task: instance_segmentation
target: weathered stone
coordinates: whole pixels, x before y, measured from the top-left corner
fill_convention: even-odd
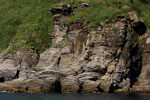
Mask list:
[[[36,67],[40,69],[45,69],[43,68],[52,69],[56,69],[57,68],[58,70],[58,62],[60,57],[61,51],[60,53],[60,48],[51,48],[47,50],[41,54],[40,55],[39,63],[38,63]]]
[[[63,55],[71,53],[71,51],[69,47],[64,47],[63,49],[62,47],[61,54]]]
[[[8,92],[15,93],[22,93],[26,92],[26,80],[22,80],[18,79],[16,80],[14,80],[3,83],[0,83],[0,91]]]
[[[66,77],[62,79],[61,80],[61,89],[62,93],[78,93],[79,88],[80,90],[80,86],[79,82],[76,77],[72,76],[67,76],[69,77]]]
[[[3,59],[1,57],[0,68],[0,82],[10,81],[14,79],[18,78],[17,75],[17,68],[15,66],[14,62],[12,58],[12,56],[7,56],[7,57]]]
[[[82,83],[82,88],[81,93],[94,93],[99,92],[99,88],[98,90],[99,87],[98,87],[100,83],[99,79],[98,81],[94,81],[86,80],[88,81],[84,81],[83,85]]]
[[[83,82],[87,80],[91,80],[95,81],[99,79],[100,75],[98,73],[92,72],[84,72],[86,73],[79,74],[77,77],[80,82]]]
[[[84,71],[89,72],[96,72],[103,75],[106,73],[106,66],[105,66],[98,62],[93,61],[94,62],[90,61],[92,62],[89,62],[85,68],[83,68]]]
[[[31,49],[25,48],[27,47],[22,47],[13,57],[15,58],[13,58],[15,61],[16,66],[18,66],[20,64],[23,66],[25,66],[29,68],[34,67],[35,67],[38,62],[38,59],[39,57],[36,51]]]
[[[0,68],[0,82],[10,81],[14,79],[18,78],[17,75],[17,68],[9,68],[5,67],[7,68],[4,67],[2,68]]]
[[[108,74],[103,76],[102,76],[100,80],[102,80],[100,82],[100,86],[99,87],[102,91],[106,92],[110,92],[111,90],[112,81],[110,77],[112,77]]]
[[[136,14],[130,13],[130,18],[125,16],[119,16],[114,20],[110,23],[103,23],[96,29],[91,30],[87,29],[88,23],[85,18],[85,21],[78,20],[68,25],[66,23],[69,17],[73,15],[72,12],[73,11],[71,6],[67,4],[61,4],[50,10],[54,16],[54,23],[53,32],[51,33],[52,41],[52,46],[48,49],[39,55],[37,51],[32,49],[22,48],[13,56],[9,56],[5,53],[0,59],[0,81],[4,83],[0,83],[0,91],[20,92],[35,93],[77,93],[81,92],[83,93],[108,92],[120,92],[137,91],[141,91],[145,89],[145,91],[150,91],[143,87],[145,86],[149,88],[150,84],[149,72],[149,61],[150,55],[149,48],[150,44],[149,35],[147,36],[145,32],[146,31],[144,26],[136,22],[140,21]],[[86,2],[78,6],[84,8],[89,6]],[[143,40],[141,39],[141,35],[137,35],[138,32],[144,36],[145,36]],[[144,44],[144,52],[142,52],[143,47],[142,44]]]

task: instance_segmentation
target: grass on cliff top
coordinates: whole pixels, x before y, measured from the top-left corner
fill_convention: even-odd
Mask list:
[[[139,2],[139,0],[132,0],[135,2],[131,4],[129,0],[0,0],[0,52],[4,50],[11,44],[16,44],[17,47],[12,49],[12,51],[16,51],[20,47],[24,46],[33,48],[37,49],[40,53],[44,51],[45,49],[50,47],[51,43],[49,36],[52,31],[53,23],[53,17],[51,13],[50,12],[50,8],[60,3],[69,3],[74,6],[79,4],[82,2],[88,2],[90,6],[89,8],[85,9],[79,9],[75,10],[75,12],[76,16],[71,17],[68,22],[68,24],[73,22],[79,19],[84,19],[82,18],[87,17],[87,20],[90,22],[89,27],[90,28],[96,27],[99,23],[105,20],[110,20],[114,18],[118,15],[125,14],[133,10],[137,12],[139,16],[143,18],[148,27],[150,27],[150,4],[146,3],[146,4]]]
[[[120,0],[116,1],[118,0],[85,0],[89,3],[90,7],[86,9],[81,8],[76,10],[75,11],[75,16],[71,17],[68,22],[68,24],[69,24],[79,19],[84,19],[85,16],[89,22],[90,22],[89,27],[90,28],[98,27],[96,26],[101,22],[105,21],[109,21],[117,17],[118,15],[125,14],[130,11],[131,11],[131,9],[127,4],[126,6],[126,2]],[[122,2],[117,2],[120,1]],[[84,0],[80,0],[82,1]]]
[[[53,0],[0,0],[0,51],[2,51],[7,48],[9,44],[17,44],[18,47],[24,46],[28,47],[32,47],[38,50],[41,52],[43,51],[51,45],[49,34],[51,33],[53,24],[53,18],[50,12],[50,8],[53,4],[57,3]]]
[[[14,48],[11,49],[10,52],[14,52],[18,50],[20,47],[25,46],[31,48],[33,48],[39,51],[39,53],[43,52],[45,49],[50,47],[51,43],[50,36],[49,38],[51,31],[52,33],[53,21],[53,17],[51,13],[50,12],[50,8],[57,4],[64,2],[72,3],[68,0],[0,0],[0,52],[1,52],[7,48],[10,44],[15,44]]]
[[[133,3],[131,3],[131,0],[74,0],[76,3],[76,1],[81,2],[88,2],[90,6],[89,8],[85,9],[82,8],[80,9],[75,10],[75,16],[71,17],[67,23],[69,24],[73,22],[74,22],[79,19],[83,19],[84,20],[85,16],[90,23],[89,26],[89,28],[93,28],[98,26],[99,23],[104,21],[108,21],[108,22],[115,18],[119,15],[126,15],[128,12],[133,11],[137,12],[138,16],[142,18],[148,27],[149,29],[150,27],[150,1],[148,0],[133,0]],[[145,1],[145,3],[140,2],[142,1]]]

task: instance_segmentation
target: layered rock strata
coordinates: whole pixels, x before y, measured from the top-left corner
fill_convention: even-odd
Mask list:
[[[1,56],[0,61],[0,91],[6,91],[16,93],[20,92],[31,93],[88,93],[111,92],[142,92],[144,91],[149,92],[150,82],[149,58],[150,56],[149,47],[150,41],[148,33],[146,33],[146,28],[145,24],[136,17],[136,18],[124,16],[119,16],[115,19],[108,23],[100,23],[99,27],[95,29],[88,30],[87,26],[89,22],[78,20],[74,22],[67,26],[67,21],[70,16],[75,16],[73,13],[74,9],[68,4],[62,4],[53,9],[52,7],[51,11],[54,16],[54,23],[53,32],[51,35],[53,45],[48,49],[39,55],[36,51],[32,49],[28,49],[24,47],[19,50],[16,54],[12,55],[6,55]],[[84,9],[90,6],[86,3],[85,3],[78,6]]]

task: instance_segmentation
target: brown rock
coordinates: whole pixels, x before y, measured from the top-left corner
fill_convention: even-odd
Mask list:
[[[69,76],[67,77],[66,77],[62,79],[61,79],[60,83],[61,81],[61,92],[64,93],[78,93],[79,87],[80,89],[79,85],[80,85],[78,80],[76,80],[78,79],[73,76]]]
[[[84,81],[84,83],[82,84],[82,88],[81,93],[94,93],[99,92],[98,88],[100,88],[98,86],[100,85],[100,81],[99,80],[97,81],[93,81],[88,80]]]

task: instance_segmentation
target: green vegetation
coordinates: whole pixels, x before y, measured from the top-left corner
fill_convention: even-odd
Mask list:
[[[63,36],[64,40],[66,38],[66,34],[64,34]]]
[[[75,12],[76,16],[72,16],[68,21],[68,25],[69,24],[79,19],[83,19],[85,18],[91,23],[87,26],[90,28],[96,28],[99,23],[100,22],[105,21],[109,21],[114,18],[118,15],[125,14],[129,13],[128,12],[133,10],[137,12],[139,16],[143,18],[148,27],[150,28],[150,7],[148,3],[150,1],[142,0],[133,0],[132,4],[130,0],[0,0],[0,48],[0,52],[4,50],[11,44],[15,44],[15,48],[12,49],[13,52],[17,51],[20,47],[24,46],[33,48],[37,49],[40,53],[44,51],[45,49],[50,47],[51,43],[49,36],[52,31],[53,23],[53,18],[51,13],[50,12],[50,8],[54,6],[59,3],[69,3],[73,6],[77,5],[82,2],[88,2],[90,6],[89,8],[83,9],[82,8],[75,10]],[[143,1],[145,2],[140,2]]]
[[[76,0],[79,1],[85,1],[89,3],[90,7],[86,9],[82,9],[75,10],[75,12],[76,16],[71,17],[68,22],[68,24],[69,24],[79,19],[84,19],[86,17],[89,22],[90,22],[89,27],[90,28],[98,27],[97,26],[98,24],[103,21],[107,21],[108,22],[115,18],[119,15],[126,15],[128,12],[133,11],[137,12],[138,16],[143,18],[147,26],[150,28],[150,1],[147,1],[147,4],[141,2],[147,0],[134,0],[131,2],[132,0]]]
[[[17,46],[22,47],[20,46],[33,47],[41,52],[46,48],[47,48],[51,45],[50,42],[49,35],[51,32],[53,24],[53,21],[52,16],[49,11],[50,7],[55,3],[50,0],[43,0],[45,1],[39,0],[0,0],[0,43],[0,51],[2,51],[7,48],[9,44],[17,44]],[[16,49],[12,48],[14,49],[12,50],[18,50]]]
[[[87,0],[88,4],[89,2],[90,7],[86,9],[82,9],[82,8],[75,10],[75,14],[78,16],[74,16],[68,21],[68,25],[69,24],[75,21],[76,20],[86,17],[88,18],[86,19],[90,22],[89,27],[90,28],[98,27],[97,26],[98,24],[103,21],[109,21],[117,17],[117,15],[125,14],[130,11],[131,11],[131,8],[125,4],[128,4],[124,1],[118,0]],[[124,5],[125,5],[127,6],[123,8]],[[81,0],[83,1],[85,0]]]
[[[132,0],[135,1],[131,4],[130,5],[132,8],[132,10],[137,12],[138,16],[142,18],[149,29],[150,29],[150,0],[136,0]],[[143,3],[145,2],[147,2],[147,3]],[[144,2],[142,3],[142,1]]]

